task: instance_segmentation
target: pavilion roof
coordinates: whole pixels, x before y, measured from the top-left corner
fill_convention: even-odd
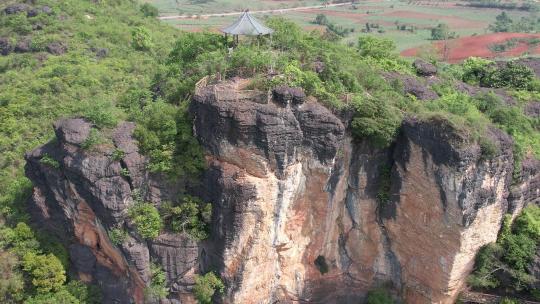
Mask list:
[[[251,35],[249,36],[265,35],[273,33],[275,31],[272,29],[267,27],[254,17],[247,11],[244,11],[237,21],[221,30],[222,32],[233,35]]]

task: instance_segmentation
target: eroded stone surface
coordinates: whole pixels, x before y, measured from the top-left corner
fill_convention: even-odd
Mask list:
[[[111,132],[112,144],[89,152],[80,148],[93,126],[82,119],[61,120],[54,125],[58,139],[28,154],[26,172],[35,185],[31,212],[41,226],[56,232],[69,246],[75,270],[83,281],[103,283],[106,299],[141,302],[143,289],[149,283],[149,260],[161,263],[172,295],[162,303],[190,303],[194,301],[191,291],[196,273],[217,270],[225,283],[225,292],[219,301],[228,303],[361,303],[368,291],[380,285],[388,286],[406,303],[453,303],[472,268],[475,254],[481,246],[495,240],[505,213],[517,214],[526,204],[537,203],[540,189],[540,164],[530,158],[523,160],[521,174],[511,183],[513,169],[512,140],[500,130],[490,129],[487,134],[497,149],[494,157],[487,159],[478,145],[441,120],[406,119],[395,144],[387,149],[377,149],[364,141],[353,140],[340,119],[320,104],[308,98],[297,103],[290,91],[274,96],[255,91],[242,91],[236,81],[226,81],[199,88],[189,109],[194,118],[194,132],[207,153],[208,167],[194,193],[213,204],[211,235],[208,240],[196,242],[183,235],[163,232],[156,240],[146,241],[138,236],[126,216],[135,189],[141,189],[145,199],[158,205],[164,200],[176,200],[180,187],[146,171],[146,158],[140,154],[131,134],[136,126],[124,122]],[[129,232],[129,237],[116,247],[109,241],[106,229],[123,228]],[[46,153],[61,164],[57,170],[39,161]],[[116,149],[123,152],[121,159],[113,159]],[[382,190],[389,199],[383,202],[378,199]],[[382,183],[389,183],[391,188],[381,190]],[[122,170],[129,170],[129,177],[121,175]],[[294,102],[283,102],[283,96]]]
[[[156,300],[145,299],[144,290],[150,282],[150,260],[163,260],[163,268],[167,275],[168,284],[173,292],[171,296],[176,297],[178,293],[187,293],[192,288],[194,275],[198,269],[198,245],[181,234],[164,234],[150,244],[136,233],[127,217],[128,208],[134,203],[132,197],[135,189],[148,201],[158,204],[163,200],[174,200],[176,193],[172,185],[146,171],[146,158],[140,155],[132,135],[134,123],[122,123],[111,133],[113,146],[105,145],[94,147],[90,150],[83,150],[80,146],[88,137],[93,126],[83,118],[59,120],[55,125],[56,140],[27,154],[26,174],[34,182],[34,191],[31,203],[31,213],[37,224],[57,234],[68,246],[74,271],[82,281],[98,284],[102,289],[104,303],[152,303]],[[128,231],[128,238],[116,246],[109,240],[107,231],[114,228]],[[45,155],[58,161],[59,169],[45,164],[40,161]],[[161,187],[170,187],[171,190],[161,191]],[[122,170],[128,170],[129,176],[122,174]],[[189,295],[186,300],[193,301],[193,297]],[[177,287],[179,281],[186,283]],[[122,156],[119,160],[115,153]]]

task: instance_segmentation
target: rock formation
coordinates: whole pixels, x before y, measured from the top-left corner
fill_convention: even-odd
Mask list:
[[[37,223],[61,236],[69,246],[74,271],[85,281],[97,282],[103,287],[106,303],[143,303],[144,289],[149,283],[149,262],[158,262],[164,268],[171,291],[169,303],[192,303],[193,274],[215,269],[225,282],[226,289],[220,301],[224,303],[361,303],[367,291],[378,286],[389,287],[407,303],[453,303],[472,268],[476,252],[482,245],[495,241],[505,212],[517,214],[525,205],[537,201],[540,187],[539,165],[531,160],[524,161],[522,175],[512,182],[513,160],[511,138],[495,129],[489,132],[499,151],[492,159],[484,158],[479,147],[442,120],[421,121],[412,117],[406,119],[396,142],[388,149],[377,149],[368,142],[354,140],[348,132],[348,115],[335,114],[296,88],[281,87],[272,93],[242,90],[237,81],[224,81],[199,88],[190,107],[196,136],[207,152],[208,168],[202,177],[202,185],[192,191],[213,205],[211,238],[196,243],[185,235],[163,232],[156,240],[146,241],[136,235],[126,214],[135,190],[157,205],[166,200],[175,200],[177,187],[162,177],[145,171],[146,158],[140,155],[131,134],[135,126],[130,123],[120,124],[110,135],[112,142],[88,151],[81,147],[91,131],[91,124],[81,119],[61,120],[55,124],[56,140],[27,154],[26,173],[35,185],[32,200],[32,213]],[[115,247],[105,231],[122,226],[130,232],[126,240]],[[59,162],[57,168],[39,160],[46,155]],[[123,151],[122,159],[114,159],[115,150]]]

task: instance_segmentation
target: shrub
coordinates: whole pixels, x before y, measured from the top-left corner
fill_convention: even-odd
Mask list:
[[[92,128],[87,138],[81,145],[82,148],[86,150],[90,150],[92,148],[105,142],[105,141],[102,135],[97,129],[93,128]]]
[[[372,57],[376,59],[382,59],[395,56],[393,53],[396,47],[394,42],[392,40],[384,38],[379,38],[372,36],[360,36],[358,42],[358,48],[362,56]]]
[[[231,57],[231,67],[237,69],[243,69],[248,71],[248,75],[253,75],[259,72],[266,72],[271,64],[271,53],[267,51],[262,51],[259,49],[255,49],[251,47],[243,47],[241,46],[236,48]]]
[[[29,274],[32,279],[32,283],[38,292],[44,293],[59,290],[66,281],[65,271],[59,259],[52,254],[43,255],[30,252],[23,256],[22,264],[25,271]]]
[[[317,15],[313,21],[314,24],[322,25],[326,25],[330,22],[325,14],[317,14]]]
[[[387,165],[382,165],[380,168],[379,182],[377,195],[377,199],[378,203],[384,206],[390,202],[391,177],[391,166]]]
[[[114,161],[120,161],[124,158],[125,154],[125,152],[119,149],[115,149],[112,154],[111,157]]]
[[[123,243],[127,238],[128,237],[128,233],[125,229],[121,228],[114,228],[108,231],[108,235],[110,240],[114,245],[118,245]]]
[[[118,114],[112,103],[108,102],[101,102],[92,102],[84,111],[83,116],[95,125],[99,129],[108,128],[112,128],[116,126],[118,122]]]
[[[508,298],[506,297],[504,298],[498,303],[503,304],[519,304],[520,302],[519,300]]]
[[[169,291],[166,285],[166,275],[160,265],[151,262],[150,267],[150,282],[149,286],[145,290],[145,295],[147,299],[152,300],[156,300],[167,297]]]
[[[516,218],[515,223],[515,228],[518,233],[524,234],[528,236],[533,240],[540,241],[540,207],[535,205],[531,205],[523,210],[519,217]]]
[[[384,289],[380,288],[376,289],[368,292],[366,302],[368,304],[391,304],[395,303],[392,297],[388,291]]]
[[[146,18],[147,17],[156,17],[160,14],[159,13],[158,9],[154,6],[148,3],[144,3],[143,5],[142,3],[140,10]]]
[[[50,304],[54,303],[69,304],[79,304],[81,303],[78,298],[71,294],[68,290],[64,289],[60,289],[59,291],[55,292],[44,293],[40,293],[34,296],[30,297],[23,302],[26,304]]]
[[[480,83],[482,86],[500,88],[504,87],[508,88],[521,89],[527,89],[531,87],[533,82],[536,78],[534,72],[529,68],[521,64],[520,64],[511,61],[506,63],[503,67],[496,70],[483,79]]]
[[[137,50],[142,51],[146,51],[152,48],[154,46],[153,45],[149,31],[146,28],[142,27],[136,27],[132,32],[132,46]]]
[[[193,135],[192,123],[187,110],[188,102],[182,103],[177,107],[159,100],[145,106],[142,111],[133,114],[134,118],[138,123],[136,128],[134,134],[138,141],[142,152],[150,156],[150,163],[148,168],[153,172],[163,172],[168,174],[173,177],[196,178],[201,170],[205,167],[205,161],[202,148],[196,139]]]
[[[451,39],[456,37],[456,33],[454,32],[450,32],[450,30],[447,24],[440,23],[436,27],[431,29],[431,39],[434,40],[444,40]]]
[[[46,153],[40,160],[40,163],[51,167],[57,169],[61,166],[60,165],[59,162]]]
[[[172,170],[172,157],[174,150],[174,146],[175,138],[177,134],[176,121],[177,110],[174,106],[167,104],[162,101],[147,104],[136,118],[138,122],[134,134],[139,143],[142,152],[150,156],[150,169],[153,171],[167,172]]]
[[[491,61],[486,59],[475,57],[470,57],[464,61],[463,66],[462,64],[463,68],[462,81],[473,84],[478,84],[484,81],[485,78],[493,72],[494,68],[494,63]]]
[[[90,285],[83,283],[79,281],[71,281],[65,285],[65,289],[82,304],[98,304],[102,303],[102,298],[101,291],[98,286],[94,285]],[[58,303],[64,303],[62,302],[55,302]]]
[[[529,206],[515,219],[513,226],[510,225],[511,217],[506,215],[497,243],[485,245],[479,252],[476,258],[474,272],[469,276],[468,281],[472,287],[489,289],[498,287],[501,283],[499,276],[501,274],[511,278],[511,287],[516,291],[520,291],[530,286],[536,280],[530,274],[527,269],[536,254],[536,249],[539,241],[538,234],[539,229],[538,218],[540,207],[536,206]]]
[[[128,213],[129,216],[133,222],[136,230],[143,238],[150,239],[156,238],[159,234],[163,225],[162,220],[158,211],[151,203],[136,202],[133,206],[129,208]]]
[[[166,225],[170,230],[177,233],[182,232],[186,233],[195,240],[202,240],[207,238],[209,234],[209,225],[211,218],[212,208],[211,204],[202,202],[199,198],[189,196],[185,196],[180,204],[176,206],[174,206],[170,203],[163,204],[161,209],[163,218]]]
[[[36,252],[39,247],[39,243],[36,238],[34,233],[30,227],[26,224],[20,221],[15,227],[11,228],[4,228],[0,230],[0,244],[4,247],[12,247],[13,252],[14,252],[21,257],[28,252]]]
[[[476,257],[474,272],[468,277],[468,282],[472,287],[479,288],[495,288],[499,286],[500,282],[497,276],[497,271],[501,270],[503,266],[500,259],[504,253],[504,249],[498,244],[492,243],[481,248]]]
[[[212,303],[212,298],[216,292],[223,293],[224,287],[223,283],[219,277],[213,272],[208,272],[204,276],[198,275],[195,276],[195,285],[193,289],[194,294],[197,300],[201,304],[208,304]]]
[[[360,138],[367,138],[376,146],[382,148],[387,147],[394,140],[397,135],[402,119],[400,112],[395,108],[383,102],[383,99],[379,99],[375,97],[362,98],[364,99],[357,98],[354,106],[356,111],[351,125],[353,134]]]

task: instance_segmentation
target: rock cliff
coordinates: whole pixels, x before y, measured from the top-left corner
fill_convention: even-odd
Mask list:
[[[139,153],[132,135],[134,124],[122,123],[110,134],[111,142],[90,150],[80,147],[90,134],[91,124],[81,119],[61,120],[55,124],[56,140],[27,154],[27,175],[35,184],[31,207],[37,223],[61,236],[69,247],[74,271],[81,279],[102,285],[106,303],[144,303],[144,289],[149,283],[149,263],[153,261],[163,265],[171,292],[169,303],[192,303],[193,274],[216,269],[227,285],[221,303],[360,303],[368,290],[381,286],[389,287],[407,303],[453,303],[473,265],[475,254],[480,247],[496,239],[504,214],[518,212],[527,204],[537,202],[540,186],[539,164],[531,160],[524,161],[522,175],[512,182],[513,160],[511,138],[495,129],[489,132],[499,151],[492,159],[484,158],[479,147],[442,120],[406,119],[396,142],[388,149],[377,149],[365,141],[355,141],[348,132],[348,115],[333,113],[298,89],[282,87],[271,93],[242,90],[240,81],[225,81],[199,88],[192,101],[190,111],[194,119],[194,132],[207,153],[208,166],[201,183],[193,192],[213,204],[211,238],[197,243],[184,235],[164,232],[153,241],[145,241],[134,233],[127,212],[135,192],[157,205],[166,200],[175,200],[180,185],[145,170],[146,158]],[[106,231],[120,226],[130,232],[126,240],[116,246],[111,242]],[[47,155],[59,163],[54,167],[40,160]],[[115,157],[117,149],[123,151],[121,158]]]

